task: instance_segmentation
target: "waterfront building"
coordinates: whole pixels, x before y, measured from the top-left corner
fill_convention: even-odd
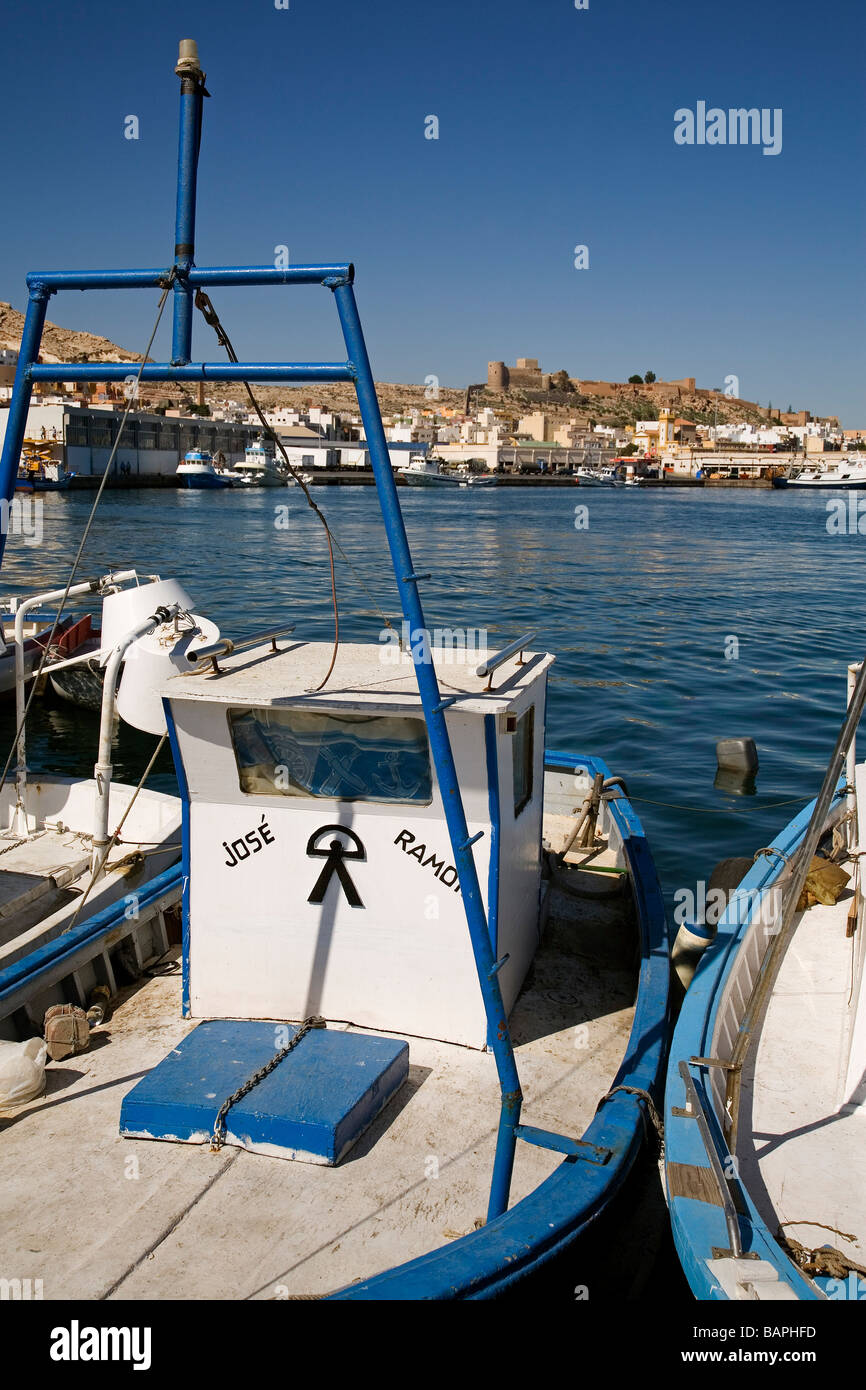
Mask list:
[[[260,430],[260,426],[233,424],[195,416],[173,416],[136,412],[128,418],[113,462],[112,475],[116,477],[174,477],[180,459],[191,450],[206,451],[216,456],[221,453],[228,465],[242,459],[248,445]],[[30,405],[25,435],[34,439],[49,439],[58,443],[61,460],[68,471],[87,476],[102,476],[121,426],[122,412],[98,407],[81,407],[61,403]],[[0,442],[5,435],[8,413],[0,410]]]

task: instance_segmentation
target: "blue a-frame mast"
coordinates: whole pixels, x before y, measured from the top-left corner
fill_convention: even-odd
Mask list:
[[[29,300],[0,467],[0,496],[12,500],[34,382],[125,381],[131,373],[131,363],[39,364],[38,358],[49,297],[63,290],[172,288],[174,297],[172,360],[167,363],[145,363],[140,372],[141,381],[197,382],[211,380],[268,383],[354,382],[403,613],[412,635],[411,651],[460,886],[488,1025],[488,1041],[495,1058],[501,1094],[501,1108],[487,1220],[507,1210],[522,1098],[497,972],[472,849],[476,836],[470,839],[444,713],[455,697],[441,697],[419,593],[420,576],[414,569],[385,438],[376,391],[353,290],[354,268],[350,263],[279,268],[271,266],[195,267],[194,248],[197,167],[205,83],[194,41],[183,40],[176,72],[181,83],[175,250],[172,268],[28,273]],[[345,362],[239,363],[190,361],[195,290],[213,286],[286,286],[317,283],[333,291],[348,357]],[[0,561],[6,536],[0,534]]]

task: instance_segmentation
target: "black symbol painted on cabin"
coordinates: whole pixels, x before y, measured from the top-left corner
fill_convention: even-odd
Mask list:
[[[326,861],[308,899],[311,904],[322,904],[331,879],[335,874],[346,895],[347,900],[352,907],[364,907],[345,863],[346,859],[366,860],[366,849],[357,835],[347,828],[337,825],[328,825],[314,832],[309,839],[306,852],[309,857],[322,858]],[[337,839],[332,839],[328,847],[320,847],[318,843],[323,836],[338,833],[354,843],[355,849],[351,848]]]

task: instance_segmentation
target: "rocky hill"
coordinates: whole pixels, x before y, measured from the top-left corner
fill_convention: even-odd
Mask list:
[[[45,362],[106,361],[114,360],[140,361],[140,357],[121,348],[107,339],[88,333],[77,332],[61,328],[46,321],[42,342],[42,358]],[[5,302],[0,302],[0,348],[19,349],[24,323],[24,315]]]
[[[544,412],[554,428],[570,419],[584,425],[596,423],[620,426],[658,417],[658,404],[650,387],[631,395],[596,398],[582,396],[572,390],[492,392],[485,387],[472,392],[472,408],[487,406],[514,418],[536,411]],[[139,356],[98,335],[68,330],[46,321],[41,357],[45,362],[141,361]],[[358,413],[354,388],[348,383],[294,388],[259,386],[256,395],[265,409],[280,405],[301,406],[310,403],[350,416]],[[447,408],[462,412],[465,401],[465,388],[440,386],[434,399],[426,386],[416,384],[376,383],[383,416],[391,416],[413,409]],[[681,398],[676,414],[699,423],[766,422],[766,414],[718,394],[711,402],[705,394]],[[25,317],[8,303],[0,302],[0,348],[19,348]],[[162,400],[176,404],[192,402],[194,389],[159,383],[142,387],[141,399],[144,409]],[[240,383],[208,385],[204,399],[211,405],[229,398],[243,401],[246,395]]]

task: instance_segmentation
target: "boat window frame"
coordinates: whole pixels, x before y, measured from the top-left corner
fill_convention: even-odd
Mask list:
[[[535,741],[535,714],[536,706],[534,701],[523,713],[517,716],[515,731],[512,737],[512,781],[514,820],[516,821],[533,799],[534,787]],[[525,727],[528,719],[528,738],[521,751],[518,743],[520,736],[521,726]],[[521,772],[522,787],[518,783],[518,752],[522,751],[523,761]],[[520,797],[519,791],[523,793]]]
[[[421,808],[431,807],[436,802],[436,781],[430,746],[429,731],[423,714],[403,711],[392,712],[374,708],[369,715],[356,710],[322,709],[297,706],[279,707],[240,703],[226,707],[226,719],[231,749],[234,759],[239,789],[244,796],[257,797],[276,797],[297,805],[310,804],[320,801],[332,801],[341,804]],[[426,780],[423,797],[402,798],[364,795],[350,796],[312,791],[293,780],[294,790],[277,787],[276,780],[267,790],[245,787],[243,777],[245,770],[240,762],[233,721],[233,717],[258,713],[278,716],[294,714],[361,724],[375,721],[398,721],[419,725],[423,732],[426,761]],[[283,764],[274,763],[274,772]]]

